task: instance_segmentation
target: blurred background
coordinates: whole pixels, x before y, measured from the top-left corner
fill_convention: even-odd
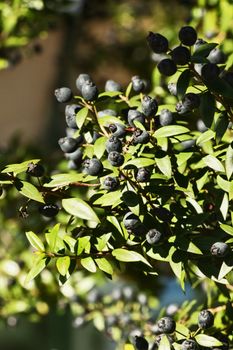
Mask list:
[[[0,0],[0,123],[1,127],[0,150],[1,167],[5,164],[35,157],[42,158],[46,165],[51,159],[56,163],[63,157],[57,146],[57,140],[65,134],[64,106],[55,101],[54,91],[57,87],[69,86],[76,95],[75,80],[80,73],[90,74],[100,90],[104,90],[105,80],[112,79],[126,87],[135,74],[150,82],[152,94],[156,95],[159,87],[156,72],[156,58],[151,53],[146,41],[146,37],[149,31],[160,32],[169,39],[171,47],[177,43],[177,34],[180,27],[188,23],[198,29],[203,39],[215,42],[224,42],[224,51],[230,54],[232,47],[233,10],[231,0],[166,0],[33,0]],[[8,204],[8,211],[0,213],[1,236],[0,253],[1,260],[0,267],[0,349],[9,350],[36,350],[41,348],[45,350],[104,349],[116,349],[116,344],[107,333],[101,333],[101,318],[98,313],[91,315],[97,320],[95,327],[89,322],[83,322],[83,310],[79,310],[79,301],[87,291],[92,299],[91,292],[95,291],[95,297],[89,303],[109,303],[108,296],[118,287],[121,291],[114,306],[120,313],[122,306],[119,302],[123,297],[127,301],[138,300],[141,292],[151,296],[144,311],[150,311],[156,317],[158,310],[158,299],[164,309],[171,304],[175,307],[182,304],[184,295],[176,281],[170,278],[169,270],[166,278],[153,285],[148,280],[140,286],[131,281],[120,279],[106,284],[100,275],[98,288],[84,276],[76,274],[64,289],[60,290],[55,279],[52,290],[45,290],[53,277],[47,273],[30,291],[20,286],[19,268],[22,261],[31,257],[20,257],[21,248],[25,246],[19,235],[27,229],[23,223],[18,224],[14,209],[15,204],[12,199]],[[192,291],[188,288],[185,298],[200,298],[200,291]],[[125,314],[126,319],[119,321],[123,328],[127,318]],[[13,244],[15,239],[20,239],[17,247]],[[121,335],[116,334],[113,338],[118,339]],[[17,264],[13,259],[18,254]],[[81,286],[80,279],[86,281]],[[126,287],[131,289],[124,293]]]

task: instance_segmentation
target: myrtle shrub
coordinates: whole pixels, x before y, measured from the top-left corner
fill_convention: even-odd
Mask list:
[[[30,269],[23,283],[21,275],[21,288],[33,289],[39,275],[55,284],[53,293],[58,293],[58,284],[53,280],[57,277],[65,296],[71,296],[73,306],[77,315],[76,326],[92,319],[98,329],[104,330],[117,341],[130,342],[134,345],[126,345],[127,349],[133,346],[139,350],[148,349],[150,343],[151,349],[195,349],[204,347],[218,349],[228,349],[232,338],[232,274],[233,264],[232,245],[233,225],[232,204],[233,142],[232,120],[233,82],[230,62],[222,60],[223,54],[215,55],[217,44],[199,39],[194,28],[185,25],[177,34],[178,45],[170,50],[168,41],[163,35],[150,32],[147,39],[150,48],[162,57],[156,68],[161,80],[157,96],[148,91],[148,83],[138,76],[134,76],[125,90],[116,82],[109,80],[106,84],[106,92],[100,92],[89,74],[80,74],[76,81],[79,96],[66,87],[56,88],[55,95],[58,102],[65,104],[66,135],[58,140],[58,146],[64,155],[64,162],[48,174],[39,158],[5,166],[1,172],[0,182],[3,191],[2,198],[13,195],[26,197],[20,208],[21,216],[27,221],[33,216],[44,222],[42,231],[27,231],[26,236],[33,250],[31,263],[28,253],[25,260]],[[187,283],[194,287],[200,283],[209,297],[200,306],[193,300],[171,310],[162,310],[155,320],[152,314],[153,307],[158,303],[157,299],[123,287],[99,296],[96,290],[86,295],[93,287],[101,274],[111,279],[121,275],[122,271],[155,283],[159,275],[163,275],[163,271],[172,271],[185,292]],[[73,281],[72,293],[65,291],[67,279]],[[76,281],[89,281],[78,291],[75,286]]]

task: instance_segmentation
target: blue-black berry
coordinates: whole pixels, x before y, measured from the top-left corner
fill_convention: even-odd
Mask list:
[[[105,84],[105,91],[107,92],[122,91],[122,89],[121,85],[113,80],[107,80]]]
[[[117,137],[113,135],[107,140],[106,145],[106,149],[108,153],[112,152],[113,151],[121,152],[122,150],[122,143],[118,137],[117,139]]]
[[[149,170],[146,168],[140,168],[137,170],[136,177],[136,181],[139,182],[145,182],[149,181],[150,178],[150,174],[151,175]]]
[[[132,84],[132,88],[135,92],[139,93],[144,91],[145,87],[145,85],[144,80],[143,80],[138,76],[133,76],[131,80]]]
[[[133,127],[135,126],[134,122],[137,121],[141,123],[143,126],[145,123],[145,118],[144,114],[137,110],[131,109],[128,112],[128,121],[129,125]]]
[[[160,125],[163,126],[169,125],[172,124],[173,120],[173,114],[170,110],[166,109],[162,109],[160,112],[159,119]]]
[[[113,151],[108,154],[108,160],[112,166],[121,166],[124,162],[124,156],[120,153],[116,151]]]
[[[169,334],[174,332],[176,328],[176,323],[171,317],[167,316],[166,316],[162,318],[157,322],[157,324],[159,329],[161,333]]]
[[[150,140],[150,136],[148,132],[144,130],[138,129],[136,129],[133,134],[133,143],[136,144],[145,144],[149,142]]]
[[[112,135],[113,135],[120,138],[124,137],[126,133],[125,127],[124,125],[119,123],[114,123],[116,124],[109,124],[109,130],[111,131]]]
[[[39,210],[40,214],[46,217],[50,217],[49,218],[53,217],[57,215],[59,211],[59,207],[55,204],[44,204],[39,207]]]
[[[149,32],[147,39],[149,45],[151,49],[154,53],[166,53],[168,50],[168,42],[167,38],[162,35],[158,33]]]
[[[84,172],[88,174],[88,175],[97,176],[101,174],[103,170],[103,166],[100,160],[96,158],[91,158],[93,159],[88,159],[84,160],[83,164]]]
[[[190,51],[187,47],[181,46],[179,46],[175,48],[171,51],[171,57],[175,64],[178,65],[185,65],[189,62],[191,57]]]
[[[220,258],[224,257],[230,252],[230,248],[229,247],[226,243],[222,242],[216,242],[211,246],[210,251],[213,256],[220,257]]]
[[[220,73],[220,69],[216,64],[212,63],[207,63],[203,65],[201,69],[201,75],[204,81],[209,82],[216,79],[219,75]]]
[[[123,219],[123,223],[126,229],[130,231],[136,229],[141,223],[138,216],[137,216],[131,212],[126,213]]]
[[[181,350],[197,350],[199,348],[197,343],[195,343],[197,342],[191,339],[187,339],[183,341],[181,345]]]
[[[140,336],[135,336],[134,345],[137,350],[148,350],[149,345],[147,341],[144,337]]]
[[[77,88],[81,93],[82,87],[84,84],[84,83],[89,82],[93,81],[92,80],[89,74],[83,73],[79,75],[76,80],[76,86]]]
[[[118,189],[120,184],[118,178],[109,176],[104,179],[103,184],[104,188],[109,191],[114,191]]]
[[[193,27],[189,26],[185,26],[181,28],[178,35],[179,35],[179,38],[183,45],[190,46],[194,45],[197,39],[197,33],[195,29]]]
[[[160,73],[161,74],[166,76],[170,76],[175,74],[177,70],[177,68],[175,62],[171,59],[163,59],[158,63],[157,67]]]
[[[66,153],[70,153],[75,151],[78,146],[78,143],[76,139],[74,138],[68,137],[64,137],[59,139],[58,143],[62,151]]]
[[[83,98],[88,101],[95,101],[98,96],[98,90],[96,86],[93,82],[89,81],[86,81],[82,86],[81,93]]]
[[[76,104],[70,104],[72,105],[67,105],[65,109],[65,115],[67,126],[70,128],[77,129],[76,118],[76,114],[80,111],[82,107]]]
[[[77,164],[77,162],[81,162],[82,161],[83,153],[81,148],[77,148],[74,152],[69,153],[65,153],[65,155],[67,159],[75,161]]]
[[[156,229],[151,229],[147,232],[146,236],[146,240],[150,245],[154,245],[161,242],[163,240],[164,236],[162,232]]]
[[[143,96],[142,102],[141,107],[142,105],[142,111],[146,117],[154,116],[157,113],[158,109],[158,105],[157,101],[153,98],[149,96],[145,95],[146,96]]]
[[[56,98],[58,102],[62,103],[66,103],[70,101],[72,99],[73,95],[71,89],[66,87],[63,87],[56,89],[54,93]]]
[[[214,323],[214,317],[212,313],[208,310],[203,310],[199,313],[198,318],[198,324],[200,328],[205,329],[212,327]]]

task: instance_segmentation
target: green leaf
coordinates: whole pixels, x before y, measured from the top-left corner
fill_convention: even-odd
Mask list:
[[[94,153],[98,159],[102,159],[101,158],[103,155],[106,149],[106,144],[107,138],[108,137],[104,136],[99,138],[95,141],[94,146]]]
[[[88,111],[89,111],[87,107],[84,107],[80,110],[79,111],[76,116],[76,123],[78,128],[82,128],[83,125],[88,115]]]
[[[125,168],[127,166],[132,165],[138,168],[145,167],[155,164],[155,160],[154,159],[144,158],[136,158],[132,160],[127,161],[129,162],[124,163],[123,167]]]
[[[230,193],[233,189],[233,183],[224,179],[219,175],[217,177],[217,183],[220,188],[224,191],[228,193]]]
[[[56,174],[51,176],[52,180],[48,183],[44,184],[45,187],[62,187],[70,184],[75,182],[79,182],[83,180],[84,175],[80,173],[81,174],[69,174],[66,173],[62,174]]]
[[[195,62],[195,59],[199,57],[201,57],[206,58],[209,54],[218,44],[216,43],[207,43],[202,45],[196,50],[195,51],[192,56],[192,62]]]
[[[209,347],[220,346],[222,345],[222,342],[221,342],[217,339],[211,336],[209,336],[205,334],[199,334],[195,336],[195,338],[198,344],[205,347]]]
[[[204,157],[203,160],[206,165],[212,169],[216,171],[222,172],[226,171],[225,170],[221,162],[215,157],[211,155],[208,155]]]
[[[50,258],[48,258],[43,254],[39,255],[41,256],[35,256],[33,262],[32,267],[26,277],[25,282],[24,281],[25,286],[41,272],[48,264],[50,260]]]
[[[183,164],[187,162],[187,160],[191,158],[193,154],[193,152],[182,152],[176,155],[177,161],[178,168],[179,167],[183,165]]]
[[[94,261],[91,257],[87,257],[82,259],[81,258],[80,262],[83,267],[89,271],[93,273],[95,273],[97,270],[97,268]]]
[[[126,96],[128,98],[130,94],[132,87],[132,82],[130,82],[126,89],[125,97]]]
[[[94,211],[90,206],[90,205],[86,203],[86,202],[79,198],[68,198],[62,200],[62,205],[65,210],[66,211],[70,214],[77,217],[81,218],[81,219],[93,221],[97,223],[101,222],[100,221],[98,217]]]
[[[212,91],[227,98],[232,99],[233,97],[233,87],[230,85],[224,80],[220,78],[217,78],[211,81],[205,82],[206,86]]]
[[[215,136],[215,132],[210,129],[209,129],[203,133],[197,138],[196,142],[197,146],[199,143],[200,145],[214,138]]]
[[[24,181],[17,181],[17,183],[15,183],[15,185],[20,194],[30,199],[37,201],[41,203],[45,203],[42,195],[35,186],[28,182]]]
[[[190,71],[191,70],[187,69],[183,71],[179,77],[177,83],[177,97],[180,99],[182,99],[189,85],[190,80],[191,76]]]
[[[217,119],[215,123],[214,129],[216,133],[216,142],[219,143],[222,139],[228,128],[229,120],[228,121],[228,116],[226,112],[224,112],[219,114]]]
[[[120,91],[108,91],[106,92],[100,93],[98,97],[98,98],[103,97],[113,97],[121,95],[123,93]]]
[[[37,163],[41,160],[39,159],[31,159],[33,160],[28,160],[21,163],[17,163],[8,165],[0,172],[5,173],[9,173],[13,172],[15,176],[16,175],[20,173],[26,171],[30,163],[38,164]]]
[[[229,180],[233,172],[233,149],[231,145],[229,145],[227,149],[225,163],[226,173],[228,180]]]
[[[167,125],[169,126],[164,126],[155,131],[155,132],[153,136],[157,138],[166,137],[168,137],[178,135],[189,132],[189,129],[183,126],[177,125]]]
[[[56,262],[56,266],[59,273],[63,276],[65,276],[67,273],[69,269],[70,265],[70,257],[68,256],[63,256],[65,257],[61,257],[57,258]]]
[[[228,195],[229,194],[225,193],[224,194],[220,208],[220,213],[221,211],[224,220],[226,220],[227,215],[229,206],[229,202]]]
[[[90,238],[92,237],[88,236],[83,236],[85,237],[79,237],[77,240],[77,255],[80,255],[86,248],[90,246]]]
[[[169,341],[166,335],[164,335],[161,337],[161,341],[160,339],[158,350],[170,350],[171,348],[170,342]]]
[[[233,227],[225,224],[220,224],[220,228],[225,232],[228,234],[233,236]]]
[[[124,262],[133,262],[140,261],[146,264],[147,265],[151,266],[149,262],[140,254],[134,251],[127,250],[122,248],[117,248],[112,251],[112,255],[118,260]]]
[[[108,250],[107,244],[112,235],[111,231],[110,233],[104,234],[100,237],[97,237],[97,244],[95,245],[97,250],[101,252],[101,251],[106,250]]]
[[[28,232],[26,232],[26,236],[31,245],[37,250],[43,252],[45,251],[45,249],[44,245],[40,239],[34,232],[30,231]]]
[[[113,192],[109,192],[105,194],[100,197],[93,203],[94,205],[111,206],[115,206],[121,203],[122,202],[121,197],[122,194],[121,191],[115,191]]]
[[[101,117],[98,117],[98,120],[101,126],[109,126],[110,124],[114,124],[116,123],[124,125],[124,124],[119,118],[112,116],[105,116]]]
[[[51,252],[55,252],[56,250],[56,246],[58,234],[60,228],[60,224],[59,223],[57,224],[50,230],[51,231],[45,234],[47,242],[51,251]]]
[[[223,261],[219,272],[218,279],[219,280],[223,279],[229,272],[233,270],[233,266],[229,266]]]
[[[165,157],[161,158],[155,158],[156,163],[158,167],[163,174],[169,178],[171,178],[172,174],[172,168],[170,158],[167,154]]]
[[[209,91],[202,94],[201,95],[200,100],[201,98],[200,107],[200,114],[205,125],[209,128],[211,127],[214,118],[215,110],[215,97]]]
[[[95,261],[100,270],[104,271],[105,272],[110,275],[114,274],[113,273],[113,270],[112,266],[106,258],[99,258],[95,259]]]

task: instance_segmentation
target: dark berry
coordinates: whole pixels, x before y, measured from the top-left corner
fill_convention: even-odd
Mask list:
[[[75,151],[78,145],[77,139],[69,137],[64,137],[59,139],[58,143],[62,151],[66,153],[70,153]]]
[[[139,168],[137,171],[136,177],[136,181],[139,182],[145,182],[149,181],[150,177],[150,171],[148,169],[144,168]]]
[[[163,126],[169,125],[172,124],[173,120],[173,114],[170,110],[166,109],[162,109],[160,112],[159,119],[160,125]]]
[[[134,122],[137,121],[141,123],[143,126],[145,123],[145,118],[144,114],[143,114],[139,111],[138,110],[130,109],[128,112],[128,122],[130,126],[135,127],[135,126]]]
[[[203,310],[199,313],[198,318],[198,324],[200,328],[205,329],[212,327],[214,323],[214,317],[212,313],[208,310]]]
[[[133,143],[136,144],[145,144],[149,142],[150,140],[150,136],[148,132],[144,130],[138,129],[136,129],[133,134]]]
[[[115,110],[111,109],[104,109],[106,110],[102,110],[98,112],[98,117],[113,116],[117,116],[117,114]]]
[[[178,35],[179,35],[179,38],[182,43],[183,44],[189,46],[190,46],[194,45],[197,39],[197,33],[195,29],[193,27],[189,26],[185,26],[181,28]]]
[[[98,96],[98,90],[96,86],[93,82],[89,81],[86,81],[82,86],[81,93],[83,98],[88,101],[95,101]]]
[[[72,105],[67,105],[65,109],[65,115],[67,126],[74,129],[77,129],[76,118],[77,113],[81,110],[81,106],[80,106],[76,104],[70,104]]]
[[[120,183],[119,182],[118,178],[109,176],[105,178],[103,182],[104,188],[109,191],[114,191],[118,189]]]
[[[77,88],[81,93],[82,87],[84,84],[84,83],[89,82],[93,81],[92,80],[90,76],[90,75],[84,73],[80,74],[76,80],[76,86]]]
[[[88,175],[97,176],[101,174],[103,170],[103,166],[100,160],[96,158],[91,158],[93,159],[88,159],[84,160],[83,164],[84,172],[88,174]]]
[[[151,229],[147,232],[146,237],[146,241],[151,245],[153,245],[161,242],[163,239],[164,238],[162,232],[161,232],[156,229]]]
[[[134,344],[136,349],[139,350],[148,350],[149,345],[147,341],[144,337],[140,336],[135,336]]]
[[[124,216],[123,221],[123,223],[126,229],[130,231],[135,229],[136,228],[140,225],[140,221],[138,216],[137,216],[131,212],[129,212]]]
[[[64,87],[56,89],[54,93],[56,98],[58,102],[62,103],[66,103],[70,101],[72,99],[73,95],[71,89],[66,87]]]
[[[179,114],[183,114],[192,110],[199,107],[200,103],[200,98],[198,94],[190,93],[186,93],[188,94],[185,94],[182,100],[183,101],[178,102],[176,106],[176,110]]]
[[[69,160],[68,163],[68,169],[73,170],[77,170],[81,165],[81,161],[79,161]]]
[[[124,162],[124,156],[120,153],[116,151],[113,151],[108,154],[108,160],[112,166],[121,166]]]
[[[82,150],[80,149],[82,148],[78,148],[73,152],[69,153],[65,153],[65,155],[67,159],[75,161],[77,164],[77,162],[81,162],[83,154]]]
[[[39,210],[40,214],[46,217],[53,217],[57,215],[59,211],[59,207],[55,204],[44,204],[39,207]]]
[[[176,64],[175,64],[173,60],[169,59],[164,59],[160,61],[157,66],[160,73],[161,74],[166,76],[170,76],[175,74],[177,70]]]
[[[105,86],[105,91],[107,92],[122,91],[122,89],[121,85],[113,80],[107,80]]]
[[[210,251],[213,256],[220,257],[224,257],[229,253],[230,249],[228,245],[226,243],[222,242],[217,242],[215,243],[211,246]]]
[[[220,68],[215,64],[211,63],[207,63],[206,65],[205,63],[201,69],[201,75],[204,81],[205,80],[207,82],[214,80],[218,77],[220,72]]]
[[[145,87],[145,84],[143,80],[138,76],[133,76],[131,80],[132,82],[132,88],[135,92],[139,93],[144,91]]]
[[[119,123],[114,123],[116,124],[111,124],[109,125],[109,129],[113,135],[120,138],[125,136],[126,132],[125,127],[124,125]]]
[[[207,60],[208,59],[210,63],[217,64],[222,64],[226,61],[226,57],[224,53],[220,49],[216,47],[215,49],[214,47],[214,49],[210,51],[209,55],[207,56]]]
[[[113,135],[107,140],[106,145],[106,149],[108,153],[112,152],[113,151],[121,152],[122,150],[122,142],[115,136]]]
[[[178,65],[185,65],[189,62],[191,57],[190,50],[188,48],[181,46],[179,46],[175,48],[171,51],[171,57],[175,64]]]
[[[167,38],[162,35],[158,33],[149,32],[147,39],[149,45],[151,49],[154,53],[166,53],[168,50],[168,42]]]
[[[158,110],[158,105],[157,101],[153,98],[149,96],[145,95],[147,96],[143,96],[142,102],[141,107],[142,105],[142,111],[146,117],[148,117],[152,116],[156,114]]]
[[[26,172],[31,176],[36,177],[42,177],[44,174],[44,168],[43,166],[39,164],[29,163],[28,168]]]
[[[176,96],[177,94],[177,84],[175,83],[169,83],[168,86],[167,85],[169,91],[171,95]]]
[[[199,348],[197,343],[195,343],[197,342],[191,339],[187,339],[183,341],[181,345],[181,350],[197,350]]]
[[[168,316],[166,316],[162,318],[157,322],[158,327],[161,332],[162,333],[169,334],[174,332],[176,328],[176,322],[170,317]]]
[[[196,141],[194,139],[190,139],[188,140],[182,141],[180,144],[181,150],[183,150],[181,151],[186,150],[193,147],[195,145]]]

